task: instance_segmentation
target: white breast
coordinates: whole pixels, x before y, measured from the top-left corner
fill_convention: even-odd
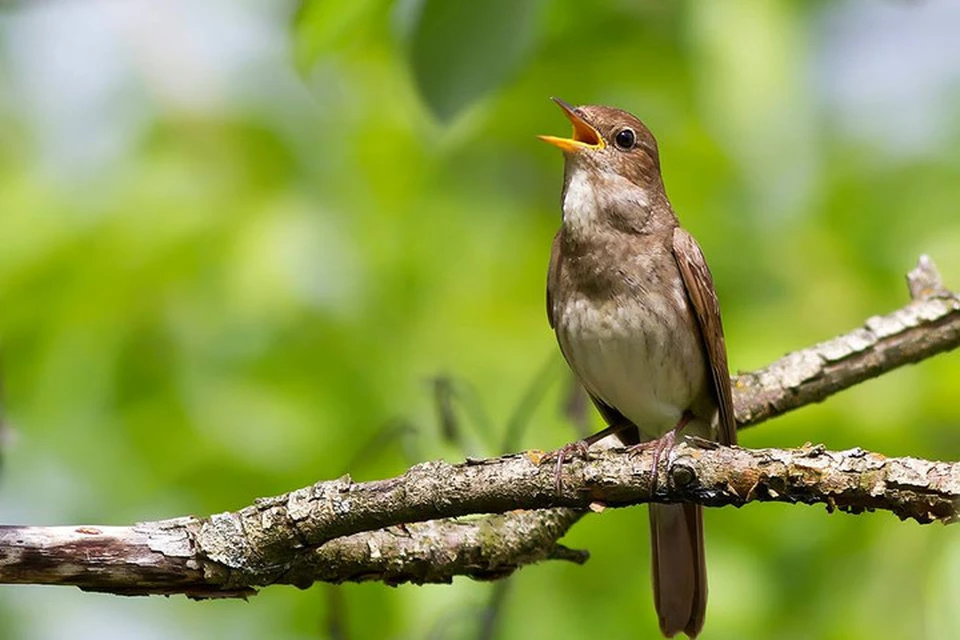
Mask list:
[[[685,410],[690,408],[705,383],[705,367],[698,343],[699,337],[688,324],[672,320],[666,299],[648,295],[642,299],[596,302],[584,297],[572,296],[559,308],[556,329],[563,352],[579,380],[590,393],[617,410],[639,427],[646,440],[659,437],[676,424]]]

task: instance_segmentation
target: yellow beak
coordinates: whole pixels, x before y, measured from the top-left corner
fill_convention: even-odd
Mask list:
[[[552,99],[564,112],[573,125],[573,138],[563,138],[543,135],[537,136],[542,140],[558,147],[565,152],[573,152],[584,149],[598,150],[605,148],[605,142],[597,130],[580,116],[575,108],[559,98],[553,97]]]

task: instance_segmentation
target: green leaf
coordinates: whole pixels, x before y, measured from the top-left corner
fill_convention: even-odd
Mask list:
[[[365,27],[375,23],[375,13],[383,8],[384,0],[351,0],[347,2],[340,0],[303,0],[293,19],[293,35],[294,57],[297,68],[302,73],[306,73],[319,57],[342,48],[350,41],[366,33]]]
[[[503,84],[516,70],[533,45],[541,4],[540,0],[424,0],[421,7],[406,2],[412,10],[419,8],[409,42],[409,55],[414,77],[422,97],[439,119],[448,121],[465,107]]]

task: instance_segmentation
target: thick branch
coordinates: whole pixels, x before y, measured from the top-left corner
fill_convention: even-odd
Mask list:
[[[576,521],[576,510],[643,503],[693,501],[712,506],[741,505],[755,501],[819,504],[845,511],[885,510],[921,522],[955,522],[960,501],[960,464],[881,456],[858,449],[834,453],[817,446],[793,450],[731,448],[700,441],[677,445],[655,484],[651,473],[652,453],[599,452],[588,460],[573,460],[563,466],[561,491],[556,491],[552,465],[539,465],[536,456],[521,454],[454,465],[428,461],[393,479],[356,484],[347,477],[325,482],[208,519],[184,518],[126,527],[0,527],[0,583],[65,584],[122,594],[183,593],[197,597],[248,595],[255,586],[279,583],[307,586],[314,581],[381,580],[388,582],[447,582],[455,574],[484,578],[503,577],[521,564],[551,557],[584,559],[552,542]],[[547,512],[549,525],[544,527],[544,512],[513,513],[498,518],[464,522],[411,522],[521,509],[543,509],[567,506]]]
[[[817,447],[798,450],[748,450],[699,443],[678,445],[653,482],[650,456],[603,451],[588,461],[576,460],[563,464],[561,492],[556,492],[552,465],[540,466],[533,454],[467,462],[456,466],[434,461],[417,465],[399,478],[356,484],[346,477],[259,501],[239,512],[118,527],[0,527],[0,583],[65,584],[122,594],[183,593],[197,597],[250,595],[254,587],[276,583],[305,586],[315,581],[447,582],[454,574],[496,579],[524,564],[552,557],[583,562],[584,555],[555,544],[585,509],[660,501],[691,501],[713,506],[740,505],[753,501],[820,503],[845,511],[884,510],[922,522],[955,522],[960,496],[960,464],[885,457],[863,451],[829,452]],[[862,329],[785,357],[764,369],[735,378],[737,419],[743,427],[823,398],[885,371],[956,347],[960,341],[960,299],[944,291],[931,263],[922,261],[909,280],[915,301],[888,316],[871,318]],[[480,513],[500,513],[504,515],[464,521],[450,519]]]
[[[443,520],[408,523],[341,537],[316,547],[287,539],[270,560],[260,554],[248,537],[233,538],[221,528],[209,528],[204,520],[191,517],[145,523],[127,527],[24,527],[0,526],[0,583],[75,585],[85,590],[110,592],[121,595],[184,594],[194,598],[243,597],[255,594],[254,586],[289,584],[306,588],[314,582],[382,581],[388,584],[450,582],[455,574],[480,579],[504,578],[520,566],[551,558],[583,563],[589,555],[555,543],[581,517],[581,513],[563,508],[513,513],[463,521]],[[257,516],[266,514],[252,507],[241,512],[249,533],[269,526],[269,517],[257,522]],[[233,559],[222,558],[235,545]],[[237,514],[221,514],[220,519],[241,517]]]

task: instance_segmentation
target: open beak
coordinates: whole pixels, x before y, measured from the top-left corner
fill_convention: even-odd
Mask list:
[[[573,125],[573,133],[572,138],[563,138],[543,135],[537,136],[542,140],[558,147],[565,152],[573,152],[584,149],[598,150],[605,148],[605,143],[597,130],[580,116],[575,108],[559,98],[553,97],[552,99],[564,112]]]

